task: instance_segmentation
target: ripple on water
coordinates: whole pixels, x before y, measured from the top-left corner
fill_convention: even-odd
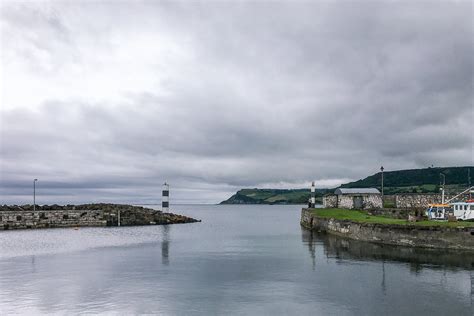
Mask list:
[[[92,248],[122,246],[152,242],[156,242],[162,239],[162,232],[163,226],[144,226],[142,227],[127,227],[115,228],[113,227],[101,228],[94,227],[77,229],[67,228],[29,230],[0,231],[0,258],[3,259],[20,256],[26,256],[61,253],[86,250]]]

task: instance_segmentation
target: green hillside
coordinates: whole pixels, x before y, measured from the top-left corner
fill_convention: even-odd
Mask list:
[[[384,194],[407,193],[432,193],[439,192],[440,184],[442,180],[441,173],[445,175],[446,190],[449,192],[458,192],[462,189],[468,187],[468,169],[471,169],[471,180],[474,176],[474,167],[470,166],[464,167],[444,167],[390,171],[384,171]],[[365,188],[370,187],[381,188],[381,172],[375,174],[360,180],[341,185],[344,188]]]
[[[447,192],[460,192],[468,186],[468,169],[470,169],[471,177],[471,183],[474,182],[474,166],[467,166],[465,167],[442,167],[392,171],[384,171],[384,194],[411,193],[439,193],[441,178],[440,173],[445,174]],[[309,187],[304,189],[242,189],[225,201],[220,204],[306,204],[310,196],[310,192]],[[374,187],[380,189],[381,183],[381,174],[380,172],[362,179],[341,185],[344,188],[361,188]],[[334,192],[334,189],[316,189],[316,201],[321,203],[323,194]]]
[[[310,193],[309,189],[258,189],[242,189],[228,199],[219,204],[306,204],[310,197]],[[328,193],[330,189],[318,189],[316,193],[317,199],[318,197],[320,202],[322,195]]]

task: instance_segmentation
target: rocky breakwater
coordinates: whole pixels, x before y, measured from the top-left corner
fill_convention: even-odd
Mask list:
[[[98,226],[118,226],[120,221],[120,226],[149,225],[161,225],[199,222],[199,220],[184,216],[171,213],[165,213],[153,209],[137,206],[118,204],[108,204],[103,203],[99,204],[67,205],[62,206],[58,205],[50,205],[36,206],[35,211],[32,205],[12,206],[4,205],[0,207],[0,230],[44,228]]]
[[[368,222],[319,216],[317,210],[311,209],[303,209],[301,213],[301,225],[306,228],[315,231],[341,236],[357,240],[390,245],[431,248],[450,249],[474,251],[474,227],[468,223],[455,226],[445,223],[447,225],[440,225],[441,223],[410,223],[410,222],[395,224],[378,223],[367,220]],[[348,209],[347,212],[355,212]]]

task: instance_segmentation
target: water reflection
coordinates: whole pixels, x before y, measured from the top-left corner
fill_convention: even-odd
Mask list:
[[[0,315],[15,314],[86,314],[247,315],[314,314],[357,315],[472,315],[472,268],[465,269],[469,256],[450,258],[446,262],[438,257],[446,254],[415,252],[410,248],[383,247],[299,230],[298,214],[294,213],[294,206],[189,206],[185,210],[190,216],[204,219],[202,223],[185,225],[132,227],[42,230],[0,233]]]
[[[161,248],[162,264],[167,265],[169,265],[169,255],[170,235],[170,225],[166,225],[162,227],[162,235]]]
[[[303,242],[307,242],[308,248],[309,253],[312,261],[312,266],[313,270],[315,270],[316,262],[316,253],[315,255],[316,249],[316,242],[317,242],[315,234],[311,231],[302,228],[302,238]]]
[[[385,260],[383,260],[382,263],[382,280],[381,285],[382,293],[385,297],[386,295],[387,290],[386,281],[385,264]]]
[[[409,263],[411,271],[415,273],[420,272],[423,267],[456,269],[457,268],[470,269],[474,269],[474,253],[461,251],[449,250],[441,250],[422,248],[402,247],[364,242],[327,234],[314,232],[302,228],[302,240],[307,246],[314,266],[316,261],[315,249],[317,244],[322,244],[324,247],[324,253],[326,257],[342,260],[348,260],[379,261],[383,264],[387,261],[402,262]]]
[[[410,272],[416,276],[423,279],[422,273],[424,269],[429,273],[436,270],[440,271],[438,283],[442,288],[452,288],[451,279],[453,275],[451,271],[458,271],[462,273],[464,270],[468,270],[470,280],[466,283],[468,291],[471,312],[474,307],[474,253],[461,251],[427,249],[421,248],[401,247],[363,242],[332,235],[314,232],[302,228],[302,240],[309,252],[314,271],[317,261],[323,259],[327,260],[335,259],[338,264],[343,264],[352,265],[357,262],[380,262],[380,292],[383,297],[388,297],[387,292],[395,287],[393,278],[391,278],[386,274],[393,274],[394,265],[390,263],[404,263],[409,265]],[[376,279],[377,275],[376,272],[371,275]],[[373,265],[373,269],[377,270],[377,265]],[[386,265],[391,268],[386,270]]]
[[[32,255],[31,258],[31,273],[36,273],[36,262],[35,255]]]

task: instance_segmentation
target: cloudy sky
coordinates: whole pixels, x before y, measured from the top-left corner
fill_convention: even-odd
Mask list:
[[[473,111],[473,6],[471,1],[232,1],[120,1],[25,1],[1,1],[0,203],[31,203],[32,179],[37,178],[38,203],[56,203],[104,201],[151,203],[160,201],[160,185],[165,181],[171,182],[172,200],[179,203],[220,202],[241,187],[305,188],[312,179],[322,188],[374,174],[383,165],[388,170],[423,167],[473,165]]]

